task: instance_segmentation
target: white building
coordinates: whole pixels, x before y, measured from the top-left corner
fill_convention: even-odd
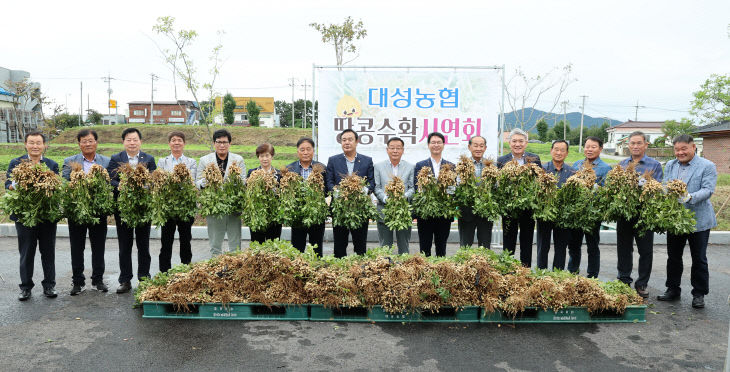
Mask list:
[[[659,122],[653,121],[632,121],[628,121],[609,128],[605,131],[608,133],[608,139],[604,145],[604,152],[612,154],[624,155],[628,148],[626,143],[629,135],[633,132],[640,131],[649,137],[650,144],[653,143],[657,138],[664,137],[664,134],[662,130],[663,121]]]

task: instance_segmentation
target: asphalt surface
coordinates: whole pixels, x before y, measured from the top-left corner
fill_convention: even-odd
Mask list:
[[[685,270],[682,299],[674,303],[657,302],[654,298],[664,290],[666,251],[664,246],[655,246],[654,267],[649,287],[651,294],[646,323],[628,324],[401,324],[340,323],[297,321],[224,321],[143,319],[141,309],[134,309],[132,294],[117,295],[118,247],[115,239],[107,240],[105,279],[111,292],[103,293],[89,290],[74,298],[68,295],[71,285],[70,252],[67,238],[58,238],[56,259],[58,299],[42,297],[40,257],[36,255],[35,288],[29,302],[18,302],[18,256],[16,238],[0,238],[0,340],[1,370],[67,370],[84,371],[119,370],[400,370],[609,371],[658,370],[663,371],[722,370],[727,349],[730,307],[727,302],[730,285],[730,246],[711,246],[707,249],[710,268],[710,290],[704,310],[692,310],[689,280],[689,251],[685,252]],[[602,246],[601,280],[612,280],[616,273],[615,246]],[[208,258],[207,240],[194,240],[194,261]],[[158,267],[159,239],[151,242],[153,275]],[[90,274],[90,251],[86,248],[87,278]],[[331,243],[325,243],[325,253],[332,251]],[[449,246],[450,254],[457,246]],[[173,265],[180,261],[173,257]]]

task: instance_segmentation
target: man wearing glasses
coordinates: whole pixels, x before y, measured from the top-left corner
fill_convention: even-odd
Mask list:
[[[245,164],[243,158],[239,155],[229,152],[232,138],[231,133],[224,129],[219,129],[213,133],[213,139],[215,151],[213,153],[203,156],[199,161],[196,173],[196,184],[198,188],[204,188],[207,183],[204,177],[204,169],[210,164],[217,164],[222,176],[227,179],[229,172],[230,164],[238,164],[242,171],[241,178],[245,180],[246,170]],[[234,214],[232,215],[219,215],[209,216],[206,218],[211,256],[214,257],[222,253],[222,243],[227,234],[229,251],[234,251],[240,248],[242,223],[240,214]]]
[[[398,254],[402,254],[409,253],[409,245],[412,227],[406,229],[394,231],[389,229],[384,222],[382,210],[387,202],[387,196],[385,192],[385,187],[396,175],[404,182],[405,188],[404,196],[409,202],[414,193],[413,178],[414,166],[406,161],[401,160],[404,149],[404,141],[397,137],[392,137],[387,142],[386,149],[389,159],[375,165],[375,192],[378,202],[377,204],[378,216],[377,226],[380,246],[392,246],[393,242],[393,235],[395,232],[398,250]]]
[[[475,215],[470,207],[466,206],[461,209],[461,215],[458,220],[458,227],[460,238],[460,246],[472,246],[474,239],[475,231],[476,231],[478,246],[490,249],[493,222],[485,218]],[[486,150],[486,141],[484,137],[476,136],[469,139],[468,148],[472,156],[472,161],[475,167],[475,176],[479,181],[484,165],[484,161],[483,156]]]

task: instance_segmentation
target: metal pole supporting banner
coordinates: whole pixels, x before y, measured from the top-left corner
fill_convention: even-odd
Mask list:
[[[315,111],[317,106],[315,105],[316,101],[316,79],[315,77],[316,73],[316,69],[317,65],[313,64],[312,77],[313,75],[312,82],[313,91],[312,98],[312,106],[313,104],[312,113],[312,121],[311,119],[312,127],[312,139],[315,143],[315,151],[313,159],[318,161],[318,153],[316,144],[318,143],[317,137],[315,133],[315,120],[314,120],[316,113]]]

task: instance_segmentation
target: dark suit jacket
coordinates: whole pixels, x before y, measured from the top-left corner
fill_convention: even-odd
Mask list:
[[[287,165],[286,167],[289,171],[297,173],[297,174],[301,175],[301,172],[302,168],[298,160]],[[323,163],[316,161],[313,160],[311,166],[313,167],[318,164],[325,168],[323,175],[323,177],[326,181],[326,167]]]
[[[107,169],[111,179],[111,183],[114,188],[115,194],[116,194],[119,184],[119,180],[118,167],[125,163],[129,163],[129,159],[125,150],[121,152],[113,155],[110,159]],[[145,165],[147,169],[151,172],[157,168],[155,160],[153,156],[144,152],[140,151],[139,156],[139,163]]]
[[[275,177],[277,182],[279,181],[281,176],[281,172],[277,169],[273,168],[273,169],[275,173]],[[247,180],[251,175],[251,174],[253,171],[261,169],[261,166],[251,169],[249,169],[247,173]]]
[[[6,176],[5,188],[8,189],[12,184],[11,174],[13,169],[23,161],[29,160],[28,154],[12,159],[9,164]],[[59,174],[59,167],[57,163],[49,158],[43,157],[41,161],[43,163],[52,171],[57,174]],[[10,215],[10,219],[13,221],[17,221],[17,217],[14,215]]]
[[[346,161],[344,154],[338,154],[330,157],[328,160],[325,177],[326,189],[328,192],[332,191],[335,186],[339,184],[344,177],[347,176],[348,172]],[[374,174],[374,165],[371,157],[357,153],[354,165],[353,172],[359,176],[367,178],[369,193],[373,192],[375,187]]]
[[[417,181],[418,174],[422,168],[427,167],[431,168],[432,174],[436,174],[433,168],[432,162],[430,157],[426,159],[418,162],[417,162],[414,168],[413,178],[413,184],[416,191],[418,190]],[[453,163],[446,160],[442,158],[441,165],[448,164],[454,165]]]
[[[529,152],[525,152],[523,157],[525,158],[525,163],[534,163],[541,167],[543,166],[540,160],[539,155]],[[512,153],[510,153],[497,158],[497,167],[502,168],[506,163],[510,162],[513,158]]]

